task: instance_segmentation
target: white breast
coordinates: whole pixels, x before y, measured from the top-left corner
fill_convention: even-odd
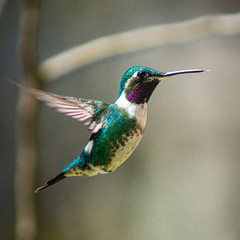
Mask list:
[[[111,171],[113,171],[128,159],[128,158],[135,149],[139,143],[141,139],[145,128],[147,116],[147,104],[137,104],[129,102],[124,91],[117,101],[116,100],[116,104],[120,107],[125,109],[129,115],[130,118],[135,118],[137,121],[137,126],[136,130],[131,133],[128,137],[124,136],[123,135],[123,139],[125,139],[123,147],[122,145],[117,149],[115,149],[116,151],[114,156],[111,161],[108,165],[106,169],[106,170]]]
[[[147,117],[147,103],[142,104],[138,104],[132,103],[129,101],[128,100],[125,91],[123,91],[123,92],[116,102],[116,104],[120,107],[125,109],[129,115],[130,118],[136,118],[138,127],[143,131],[144,131],[146,123]]]

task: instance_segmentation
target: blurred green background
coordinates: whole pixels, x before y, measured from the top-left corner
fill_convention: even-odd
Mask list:
[[[56,239],[61,240],[73,240],[77,239],[92,240],[120,239],[143,240],[147,239],[188,240],[240,240],[240,83],[240,35],[224,37],[217,36],[193,42],[157,47],[107,59],[86,66],[50,83],[47,90],[59,94],[97,99],[114,102],[118,94],[118,87],[121,77],[125,70],[134,65],[145,65],[161,71],[166,71],[195,68],[204,68],[213,70],[208,73],[179,76],[163,81],[155,91],[149,103],[147,125],[144,136],[139,146],[126,163],[112,174],[68,179],[36,195],[39,218],[38,224],[40,240]],[[232,13],[240,11],[240,1],[232,0],[206,0],[198,1],[156,0],[144,1],[130,0],[112,1],[52,0],[42,2],[41,9],[38,52],[40,61],[76,45],[101,36],[155,24],[177,22],[208,14]],[[13,191],[15,164],[15,109],[19,90],[7,82],[7,78],[17,81],[21,79],[21,66],[16,51],[19,21],[19,1],[8,0],[0,16],[0,124],[1,130],[0,159],[1,163],[0,200],[0,239],[14,239],[14,196]],[[55,175],[81,152],[90,135],[83,125],[60,114],[42,104],[39,117],[40,131],[39,143],[40,147],[38,170],[38,186]]]

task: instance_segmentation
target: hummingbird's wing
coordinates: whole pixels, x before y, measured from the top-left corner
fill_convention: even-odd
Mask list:
[[[92,133],[97,133],[104,123],[101,120],[105,112],[109,105],[110,104],[100,101],[90,100],[82,98],[77,98],[73,97],[63,96],[47,92],[36,89],[20,84],[10,81],[20,87],[24,89],[31,94],[32,94],[38,99],[45,102],[49,107],[57,108],[56,110],[79,121],[84,123]]]

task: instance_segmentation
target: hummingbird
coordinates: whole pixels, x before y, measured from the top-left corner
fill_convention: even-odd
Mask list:
[[[21,84],[15,83],[17,86],[21,87],[41,101],[43,101],[50,107],[56,108],[57,111],[73,118],[83,123],[91,133],[90,138],[82,152],[77,158],[53,178],[47,181],[46,184],[36,189],[35,193],[52,185],[68,177],[88,175],[93,176],[99,173],[103,174],[112,172],[128,159],[139,143],[143,135],[147,118],[147,104],[153,92],[159,83],[165,78],[181,74],[204,72],[208,70],[198,69],[186,70],[167,72],[160,72],[144,66],[134,66],[127,70],[122,77],[120,84],[118,97],[116,101],[112,104],[101,101],[64,96],[59,95],[35,89]]]

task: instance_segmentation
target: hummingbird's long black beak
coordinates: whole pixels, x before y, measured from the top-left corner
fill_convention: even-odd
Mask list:
[[[172,76],[180,74],[193,73],[197,73],[209,71],[210,70],[196,69],[192,69],[190,70],[182,70],[178,71],[166,72],[163,74],[162,75],[163,78],[166,77]]]

